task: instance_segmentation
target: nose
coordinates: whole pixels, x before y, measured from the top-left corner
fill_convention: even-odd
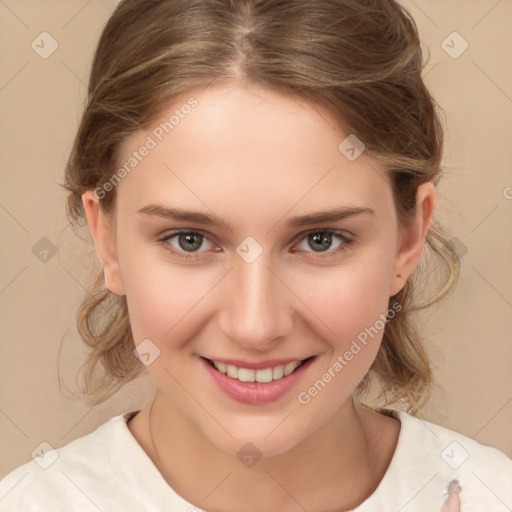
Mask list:
[[[293,326],[293,295],[283,282],[277,271],[272,268],[264,251],[256,260],[250,263],[235,255],[233,267],[224,284],[219,317],[220,328],[223,333],[238,345],[251,350],[269,351],[289,333]]]

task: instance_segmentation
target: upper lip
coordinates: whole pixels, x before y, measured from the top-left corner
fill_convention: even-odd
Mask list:
[[[266,361],[253,362],[245,361],[237,359],[232,359],[212,357],[203,357],[209,360],[233,365],[239,368],[253,369],[256,370],[269,368],[288,364],[288,363],[300,361],[304,361],[304,360],[315,356],[310,356],[303,358],[296,358],[274,359],[264,360]]]

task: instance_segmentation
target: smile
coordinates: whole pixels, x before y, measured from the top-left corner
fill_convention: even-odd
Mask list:
[[[233,379],[236,379],[242,382],[249,382],[268,383],[272,381],[279,380],[289,375],[308,359],[303,360],[299,360],[288,363],[285,365],[279,365],[262,369],[254,369],[239,367],[232,364],[228,364],[213,360],[209,360],[211,365],[223,374]]]
[[[268,361],[257,363],[229,360],[220,361],[204,357],[200,357],[204,368],[218,389],[230,398],[247,404],[262,405],[277,401],[292,391],[297,385],[303,374],[316,358],[316,356],[312,356],[305,359],[289,359]]]

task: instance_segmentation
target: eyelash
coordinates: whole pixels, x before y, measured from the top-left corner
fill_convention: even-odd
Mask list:
[[[327,229],[311,230],[303,234],[301,234],[296,245],[311,236],[317,234],[329,234],[340,239],[341,243],[336,249],[317,252],[313,251],[304,251],[319,255],[323,258],[330,258],[346,250],[355,243],[355,237],[347,235],[345,231]],[[179,251],[174,248],[167,242],[172,239],[182,234],[190,234],[199,235],[207,239],[206,235],[200,231],[190,230],[178,230],[166,234],[157,240],[164,248],[172,253],[176,257],[180,259],[193,260],[197,259],[204,251],[192,252],[188,253],[184,251]]]

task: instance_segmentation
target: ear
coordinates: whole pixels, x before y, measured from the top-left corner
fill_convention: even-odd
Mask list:
[[[400,229],[400,233],[394,267],[390,286],[389,295],[392,296],[398,293],[405,285],[407,279],[413,272],[421,256],[429,229],[433,218],[436,200],[436,191],[435,186],[431,181],[418,186],[416,197],[416,209],[414,217],[409,226]]]
[[[93,191],[89,190],[82,194],[82,200],[89,228],[94,241],[98,257],[102,265],[105,278],[105,285],[109,290],[118,295],[125,295],[119,265],[117,258],[115,244],[115,226],[113,226],[110,219],[99,206],[99,199],[95,196]]]

